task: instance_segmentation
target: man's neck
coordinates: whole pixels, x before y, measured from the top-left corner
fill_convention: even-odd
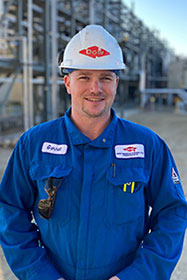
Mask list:
[[[92,140],[96,139],[104,130],[109,124],[110,123],[112,118],[111,114],[108,116],[104,116],[92,118],[88,117],[89,118],[83,117],[85,118],[78,117],[80,118],[73,116],[75,115],[71,115],[71,118],[76,127],[86,136]]]

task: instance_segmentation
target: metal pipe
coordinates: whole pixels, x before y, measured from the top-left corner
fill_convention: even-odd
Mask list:
[[[4,93],[4,97],[1,103],[0,104],[0,116],[2,112],[4,107],[5,107],[8,99],[10,95],[11,91],[13,87],[17,77],[20,70],[20,67],[16,69],[16,72],[14,72],[14,76],[15,77],[11,78],[11,82],[9,84],[7,89],[5,91],[4,89],[3,95]]]
[[[45,79],[44,88],[44,104],[43,121],[49,120],[51,117],[51,106],[50,87],[49,81],[50,77],[50,43],[49,39],[50,25],[49,17],[50,13],[49,14],[50,7],[49,3],[50,4],[49,0],[45,0],[45,4],[44,21],[44,62],[45,68],[44,81]]]
[[[73,0],[71,0],[71,38],[75,33],[76,26],[75,13],[75,6],[74,8],[75,4],[75,1]]]
[[[33,17],[32,4],[33,4],[32,0],[28,0],[28,64],[29,62],[28,69],[28,88],[29,106],[29,125],[31,128],[34,124],[34,108],[33,91],[32,79],[33,75],[33,25],[32,27]]]
[[[29,129],[30,128],[29,111],[29,100],[28,83],[28,68],[27,51],[27,39],[26,37],[22,37],[22,41],[23,51],[22,55],[23,69],[23,95],[24,113],[24,129],[25,131]]]
[[[54,120],[57,116],[57,103],[58,105],[57,96],[57,20],[56,22],[57,16],[57,6],[56,8],[57,3],[56,0],[51,0],[51,9],[52,31],[52,36],[51,40],[52,44],[52,82],[51,94],[52,112],[52,117]]]
[[[44,85],[44,79],[42,78],[33,78],[32,81],[33,84],[40,85]],[[12,78],[8,77],[0,77],[0,83],[10,83],[12,82]],[[19,83],[23,83],[23,78],[17,78],[16,77],[15,82]],[[64,81],[62,80],[57,80],[57,84],[59,85],[63,85],[64,83]],[[52,83],[52,82],[50,79],[49,82],[50,86]],[[23,65],[23,62],[22,63]],[[28,65],[28,62],[27,63]]]
[[[104,0],[103,5],[103,27],[106,28],[107,28],[108,22],[108,11],[109,5],[108,0]]]
[[[96,5],[95,0],[90,0],[89,3],[89,20],[90,24],[94,24],[95,22],[95,3]]]
[[[0,19],[4,13],[4,1],[2,0],[0,0]]]
[[[20,82],[23,82],[23,98],[24,116],[24,129],[25,131],[29,129],[31,126],[29,113],[30,107],[29,95],[28,86],[28,64],[27,45],[27,38],[23,36],[17,36],[13,37],[6,37],[6,40],[11,41],[21,41],[22,43],[22,50],[23,48],[22,57],[19,63],[23,65],[23,79],[19,79],[15,78],[15,80],[16,82],[20,80]],[[13,79],[9,78],[1,78],[0,81],[6,81],[11,83]]]
[[[10,6],[13,4],[14,0],[9,0],[6,5],[4,9],[4,13],[1,15],[0,20],[0,24],[5,20],[7,12],[8,12]],[[1,5],[3,8],[3,3]]]
[[[17,26],[18,34],[19,36],[23,35],[22,21],[23,19],[23,0],[19,0],[18,3],[17,18]],[[21,61],[23,49],[23,46],[22,41],[19,41],[18,53],[19,61]]]

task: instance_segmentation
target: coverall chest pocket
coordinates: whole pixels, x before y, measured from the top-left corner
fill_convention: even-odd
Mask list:
[[[144,192],[146,184],[146,176],[144,170],[141,168],[127,168],[119,167],[117,172],[117,166],[116,169],[115,178],[109,169],[107,175],[107,182],[105,192],[105,221],[109,227],[124,225],[131,223],[138,223],[144,216],[145,207],[145,203]]]
[[[58,184],[53,207],[50,217],[48,220],[49,222],[54,221],[63,225],[64,225],[70,221],[70,216],[71,188],[72,190],[69,176],[72,170],[71,166],[70,168],[65,168],[60,165],[48,164],[44,162],[40,162],[32,165],[30,169],[30,173],[32,180],[34,180],[37,187],[38,191],[36,198],[36,200],[34,212],[37,222],[44,221],[46,220],[38,213],[38,205],[41,200],[49,199],[49,193],[45,190],[49,187],[48,184],[49,178],[55,178],[55,183]]]

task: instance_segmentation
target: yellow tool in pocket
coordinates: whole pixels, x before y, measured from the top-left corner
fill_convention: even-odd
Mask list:
[[[127,188],[130,188],[131,191],[129,192],[133,193],[134,191],[135,186],[135,182],[128,182],[130,183],[125,183],[123,187],[123,191],[126,192],[127,192]]]

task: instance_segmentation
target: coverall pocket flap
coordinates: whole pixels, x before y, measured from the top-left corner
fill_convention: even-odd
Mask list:
[[[38,163],[32,164],[29,171],[30,173],[31,178],[34,180],[42,180],[47,178],[52,177],[60,178],[69,175],[72,170],[72,167],[66,168],[60,165],[51,164],[47,164],[44,162],[40,162]]]
[[[107,179],[114,185],[118,185],[130,182],[138,182],[145,183],[145,185],[148,181],[148,172],[143,168],[131,168],[116,166],[115,169],[115,173],[112,169],[112,168],[108,170],[107,175]]]

